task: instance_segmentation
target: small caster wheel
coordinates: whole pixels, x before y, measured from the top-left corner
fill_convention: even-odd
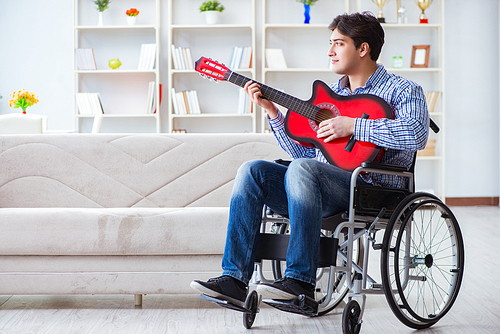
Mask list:
[[[361,312],[360,306],[358,302],[354,300],[350,300],[345,307],[343,313],[342,324],[343,334],[357,334],[360,332],[361,324],[359,321],[359,317]]]
[[[246,299],[245,302],[244,308],[248,310],[248,311],[243,313],[243,323],[245,327],[245,328],[250,329],[252,326],[256,317],[258,310],[259,298],[258,293],[254,290],[249,293],[249,294]]]

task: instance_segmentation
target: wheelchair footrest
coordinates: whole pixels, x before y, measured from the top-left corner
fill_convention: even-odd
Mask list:
[[[224,299],[212,297],[204,294],[200,294],[202,295],[200,297],[204,299],[214,303],[220,306],[237,311],[247,313],[252,313],[252,311],[242,306],[236,304]]]
[[[282,311],[299,314],[307,316],[316,316],[318,312],[318,302],[311,298],[301,294],[297,299],[289,300],[262,299],[263,302]]]

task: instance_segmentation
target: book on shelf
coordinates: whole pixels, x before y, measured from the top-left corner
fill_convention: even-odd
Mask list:
[[[248,114],[253,112],[253,105],[250,100],[248,94],[247,95],[243,88],[239,88],[239,93],[238,113],[239,114]]]
[[[282,49],[276,49],[268,48],[265,53],[266,57],[267,67],[273,69],[286,69],[287,67],[286,61],[283,53]]]
[[[171,51],[174,65],[174,69],[179,70],[194,70],[194,64],[191,49],[188,47],[176,47],[172,44],[171,46],[172,52]]]
[[[437,91],[428,91],[424,93],[425,95],[426,100],[429,113],[433,113],[436,112],[437,106],[439,101],[442,94],[441,92]]]
[[[246,69],[251,68],[252,56],[252,47],[243,47],[237,46],[233,48],[233,50],[229,65],[229,68],[234,69]]]
[[[93,115],[104,114],[104,113],[99,93],[77,93],[76,98],[78,109],[79,115]]]
[[[76,51],[77,65],[77,69],[80,70],[97,70],[96,65],[94,53],[92,48],[77,48]]]
[[[142,44],[141,47],[140,59],[139,60],[138,70],[152,70],[155,68],[156,56],[156,44]]]
[[[157,110],[156,109],[156,100],[159,95],[159,102],[161,105],[162,99],[162,84],[159,84],[159,92],[156,92],[156,84],[153,80],[152,82],[149,82],[147,100],[146,110],[146,114],[155,114]]]
[[[198,96],[196,91],[194,90],[178,92],[175,91],[175,88],[172,88],[171,94],[173,107],[174,107],[174,114],[178,115],[195,114],[201,114],[201,110],[200,108]]]

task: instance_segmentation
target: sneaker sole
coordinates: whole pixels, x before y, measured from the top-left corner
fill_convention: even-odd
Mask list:
[[[190,283],[190,287],[197,291],[214,298],[218,298],[232,303],[238,306],[243,307],[244,307],[245,303],[244,301],[241,301],[231,297],[222,294],[208,288],[198,283],[198,282],[193,281]]]
[[[298,299],[298,296],[284,291],[268,285],[260,284],[257,287],[257,292],[264,298],[270,299],[289,300],[293,300]]]

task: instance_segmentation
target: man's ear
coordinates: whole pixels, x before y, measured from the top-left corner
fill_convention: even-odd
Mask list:
[[[360,57],[364,57],[368,55],[369,57],[370,48],[369,44],[366,42],[364,42],[360,45],[359,50]]]

